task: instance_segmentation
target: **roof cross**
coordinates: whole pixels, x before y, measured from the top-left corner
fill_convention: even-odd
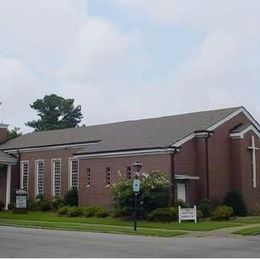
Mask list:
[[[253,187],[256,188],[256,170],[257,172],[256,167],[256,151],[260,149],[256,147],[255,142],[255,138],[253,135],[251,138],[251,146],[247,148],[252,151],[252,158],[253,174]]]

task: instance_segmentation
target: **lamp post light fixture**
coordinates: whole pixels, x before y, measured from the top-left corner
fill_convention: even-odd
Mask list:
[[[138,178],[140,175],[141,170],[142,166],[142,164],[138,161],[137,161],[132,165],[135,176],[134,180],[133,181],[134,202],[134,231],[136,231],[137,227],[137,212],[138,208],[137,201],[137,197],[140,190],[140,180]]]

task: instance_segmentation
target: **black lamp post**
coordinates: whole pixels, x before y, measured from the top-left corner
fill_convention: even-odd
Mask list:
[[[137,197],[140,190],[140,180],[138,178],[140,175],[141,170],[142,166],[142,164],[138,161],[137,161],[132,165],[135,176],[134,180],[133,181],[134,202],[134,231],[136,231],[137,227],[137,212],[138,208],[137,203]]]

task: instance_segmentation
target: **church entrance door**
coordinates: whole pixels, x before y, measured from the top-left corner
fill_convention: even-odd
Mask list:
[[[177,183],[177,198],[178,200],[182,200],[182,201],[186,202],[186,185],[183,183]]]

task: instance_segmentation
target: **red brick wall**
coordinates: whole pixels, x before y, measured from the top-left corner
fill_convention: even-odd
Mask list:
[[[4,143],[7,139],[7,128],[0,128],[0,144]]]
[[[131,156],[114,158],[92,159],[85,159],[80,161],[80,179],[79,202],[80,205],[102,205],[107,207],[111,206],[112,201],[111,194],[111,185],[107,188],[105,180],[105,172],[107,167],[110,167],[111,171],[111,184],[117,181],[118,177],[118,172],[126,175],[127,166],[131,166],[135,161],[139,160],[143,165],[142,171],[145,172],[156,170],[159,170],[168,173],[170,172],[170,155],[150,155],[148,156]],[[91,183],[90,187],[87,187],[87,168],[91,168]]]

